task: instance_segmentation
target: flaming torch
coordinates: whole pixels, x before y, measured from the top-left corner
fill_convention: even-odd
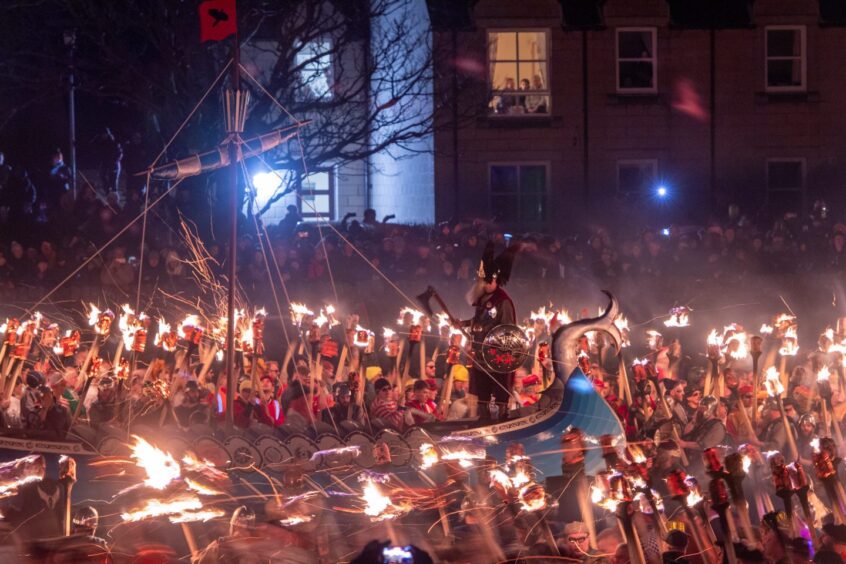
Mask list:
[[[596,503],[606,509],[615,513],[628,550],[630,562],[634,564],[645,564],[646,562],[638,534],[633,525],[630,511],[633,498],[626,477],[619,473],[608,474],[600,472],[595,478],[592,500],[600,500]]]
[[[726,482],[727,473],[720,462],[716,449],[709,448],[702,452],[706,467],[706,471],[711,477],[709,484],[709,490],[711,501],[711,507],[718,513],[723,534],[727,560],[732,564],[737,562],[736,555],[734,549],[734,543],[737,536],[735,531],[730,513],[728,509],[730,502],[729,494]]]
[[[719,363],[722,352],[723,340],[721,336],[717,333],[716,329],[712,329],[708,336],[706,341],[707,349],[707,356],[710,363],[711,369],[705,380],[703,396],[714,395],[714,388],[717,387],[717,393],[718,397],[722,397],[722,389],[719,388],[721,382],[719,368]]]
[[[753,403],[752,418],[753,428],[757,423],[758,416],[756,407],[757,405],[760,382],[759,367],[759,360],[763,351],[763,337],[754,334],[750,339],[750,355],[752,359],[753,396]]]
[[[787,358],[796,356],[799,351],[797,330],[796,325],[788,325],[784,331],[781,346],[778,351],[780,356],[779,373],[780,373],[783,387],[787,387],[789,382],[787,370]]]
[[[3,385],[5,388],[4,399],[8,401],[10,398],[14,389],[14,385],[21,373],[24,365],[28,357],[34,340],[41,321],[41,314],[36,312],[32,318],[17,327],[14,346],[11,351],[10,358],[6,365],[3,375]]]
[[[731,496],[731,500],[736,512],[740,519],[741,527],[745,538],[752,543],[756,542],[756,538],[753,532],[748,505],[744,492],[742,483],[747,474],[749,458],[744,456],[738,452],[725,455],[726,479]]]
[[[774,451],[769,457],[772,483],[777,496],[782,499],[790,528],[791,538],[795,536],[795,526],[792,499],[794,492],[789,473],[785,463],[785,458],[780,452]]]
[[[846,502],[843,498],[838,479],[834,447],[829,438],[824,446],[821,440],[815,439],[812,443],[813,451],[812,460],[817,478],[823,485],[830,503],[836,524],[846,524]]]
[[[796,461],[787,466],[789,473],[792,487],[800,502],[802,509],[805,522],[810,534],[811,539],[815,547],[819,547],[815,525],[815,521],[809,500],[808,493],[810,489],[810,482],[802,464]]]
[[[154,342],[155,345],[161,347],[164,352],[171,353],[176,350],[178,338],[177,334],[171,330],[171,325],[167,323],[165,319],[160,317],[158,321],[158,331],[155,337]]]
[[[690,489],[686,481],[687,478],[684,471],[677,469],[670,472],[666,478],[666,480],[670,496],[678,502],[682,508],[688,521],[694,542],[698,553],[704,556],[706,552],[712,549],[711,545],[701,536],[701,529],[698,525],[693,511],[703,500],[697,489]],[[710,526],[706,520],[702,526],[710,531]]]
[[[16,318],[7,318],[5,323],[0,326],[0,330],[4,335],[2,348],[0,348],[0,367],[6,358],[6,354],[9,348],[14,346],[17,338],[17,330],[20,324],[19,320]]]
[[[768,395],[776,401],[781,415],[790,450],[791,458],[795,460],[799,458],[798,454],[798,450],[792,430],[787,418],[783,404],[782,395],[785,390],[779,377],[779,372],[773,367],[769,367],[766,372],[765,386],[767,390]]]
[[[684,306],[679,306],[671,309],[669,318],[663,322],[666,327],[677,328],[684,328],[690,326],[689,313],[690,315],[690,309]]]

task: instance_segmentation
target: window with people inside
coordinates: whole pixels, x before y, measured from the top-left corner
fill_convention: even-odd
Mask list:
[[[488,104],[488,113],[494,115],[548,115],[550,111],[550,96],[548,74],[548,31],[496,31],[488,33],[489,59],[489,80],[491,93]]]

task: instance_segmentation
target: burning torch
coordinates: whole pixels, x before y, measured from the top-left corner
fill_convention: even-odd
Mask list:
[[[728,509],[730,502],[730,497],[726,481],[727,473],[720,462],[718,454],[715,448],[707,448],[703,453],[707,473],[712,477],[709,483],[709,492],[711,500],[711,507],[718,513],[724,539],[724,545],[727,558],[730,564],[735,564],[737,561],[734,549],[734,543],[737,536],[734,528],[732,516]]]
[[[846,504],[843,499],[842,492],[838,479],[834,447],[830,439],[824,445],[821,440],[814,445],[814,451],[812,457],[813,464],[817,479],[822,483],[828,497],[835,520],[836,524],[846,524]]]
[[[799,459],[798,450],[791,426],[788,421],[783,403],[782,396],[785,390],[780,378],[779,373],[774,367],[767,368],[765,384],[768,395],[776,400],[781,415],[782,421],[788,441],[788,445],[790,449],[791,458],[794,460]]]

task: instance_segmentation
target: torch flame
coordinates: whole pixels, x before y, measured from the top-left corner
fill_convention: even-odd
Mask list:
[[[306,515],[304,516],[293,516],[279,521],[280,525],[284,527],[294,526],[300,524],[307,523],[313,520],[314,516],[310,515]]]
[[[190,478],[185,478],[185,483],[189,489],[201,495],[206,496],[211,496],[224,495],[224,493],[199,482],[195,481]]]
[[[762,325],[759,331],[762,335],[770,335],[772,334],[774,330],[773,326],[766,324],[762,324]]]
[[[198,315],[191,314],[186,316],[180,324],[180,332],[183,338],[187,338],[188,334],[186,330],[188,328],[196,328],[200,326],[200,320]]]
[[[784,388],[781,382],[779,372],[776,368],[771,366],[766,370],[765,384],[769,397],[779,397],[784,392]]]
[[[365,478],[365,484],[363,490],[362,498],[366,505],[363,512],[374,521],[379,521],[393,519],[408,511],[411,507],[403,506],[398,506],[393,503],[390,498],[382,493],[379,487],[370,476]]]
[[[830,375],[830,371],[828,367],[824,365],[817,373],[817,382],[825,382],[829,381]]]
[[[691,508],[695,506],[703,500],[703,496],[695,489],[691,489],[686,497],[686,505]]]
[[[121,516],[124,521],[132,522],[165,515],[177,515],[189,511],[202,509],[202,502],[197,498],[193,496],[185,496],[169,501],[165,501],[156,499],[148,500],[144,507],[138,510],[124,513]]]
[[[665,320],[664,325],[667,327],[672,327],[681,328],[690,326],[688,309],[684,307],[681,307],[672,309],[669,319]]]
[[[306,305],[301,303],[291,302],[290,305],[291,315],[292,313],[292,319],[295,325],[300,326],[305,316],[313,316],[314,312],[309,309]]]
[[[459,447],[453,450],[446,448],[441,456],[442,460],[457,461],[461,467],[466,468],[472,467],[474,460],[481,460],[485,459],[486,455],[484,448],[472,449],[463,447]]]
[[[602,489],[596,485],[591,485],[591,501],[596,504],[598,504],[602,501],[605,496]]]
[[[93,327],[96,326],[101,312],[97,306],[92,303],[90,307],[88,318],[88,324]]]
[[[164,318],[159,318],[158,323],[158,331],[154,339],[154,344],[163,348],[167,352],[172,352],[176,347],[169,345],[165,336],[171,333],[171,327]]]
[[[707,338],[707,345],[712,346],[722,347],[723,343],[722,337],[717,333],[716,329],[712,329]]]
[[[132,458],[136,459],[138,466],[145,470],[148,476],[144,483],[151,488],[162,490],[181,475],[180,467],[171,455],[153,446],[139,436],[133,435],[136,442],[132,449]]]
[[[556,313],[551,310],[551,308],[548,310],[545,305],[534,311],[530,312],[530,318],[533,322],[538,320],[547,326],[555,316],[556,318]],[[558,313],[564,318],[569,320],[569,316],[564,309]]]
[[[744,473],[748,474],[750,470],[752,463],[752,458],[747,455],[743,455],[742,458],[742,466]]]
[[[799,349],[796,325],[788,327],[785,331],[782,341],[782,345],[779,350],[779,354],[785,356],[795,356]]]
[[[748,356],[747,335],[745,332],[738,332],[730,337],[726,345],[730,355],[732,358],[737,360],[746,358]]]
[[[389,341],[393,338],[396,333],[391,328],[384,327],[382,335],[383,337],[385,350],[388,350]]]
[[[499,469],[495,469],[489,472],[491,485],[498,484],[507,491],[512,487],[512,482],[510,477],[506,473]]]
[[[184,511],[178,514],[169,516],[169,522],[176,524],[201,521],[204,522],[224,516],[225,512],[218,509],[202,509],[198,511]]]
[[[420,321],[424,315],[424,313],[418,310],[409,307],[405,307],[400,310],[400,314],[396,324],[402,325],[404,320],[405,316],[410,314],[412,318],[412,325],[418,325]]]
[[[438,454],[434,446],[430,443],[424,443],[420,445],[420,454],[422,458],[421,469],[428,469],[430,468],[439,462]]]
[[[659,340],[661,339],[662,335],[658,332],[654,330],[649,330],[646,332],[647,336],[647,344],[648,348],[653,349],[657,348]]]

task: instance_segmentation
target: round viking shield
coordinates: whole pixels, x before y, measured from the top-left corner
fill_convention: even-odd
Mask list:
[[[515,325],[506,324],[495,327],[485,336],[481,349],[481,354],[484,365],[491,371],[497,373],[508,373],[513,371],[524,363],[529,353],[529,341],[522,329]]]

